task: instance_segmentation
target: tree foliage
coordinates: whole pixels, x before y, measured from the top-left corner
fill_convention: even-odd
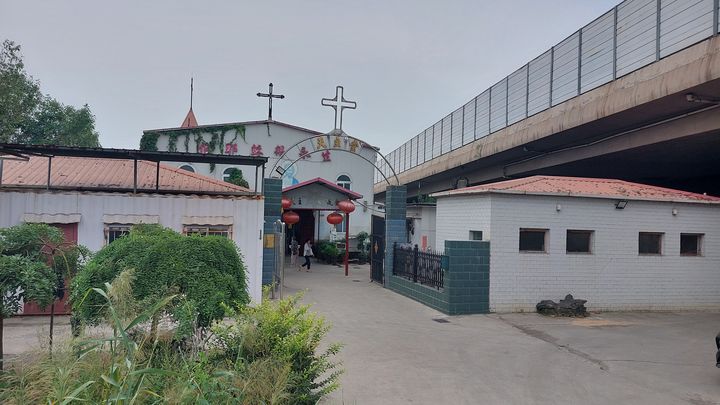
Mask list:
[[[242,187],[249,188],[249,184],[243,176],[243,172],[239,169],[235,168],[231,168],[229,171],[229,177],[225,180],[228,182]]]
[[[176,311],[185,314],[189,310],[195,313],[197,326],[206,327],[214,320],[222,318],[224,313],[223,303],[237,308],[248,303],[249,297],[246,288],[246,276],[242,259],[234,243],[229,239],[217,236],[183,236],[169,229],[154,225],[135,226],[129,234],[116,240],[99,251],[74,279],[71,291],[71,301],[73,305],[73,315],[82,321],[92,324],[97,323],[103,315],[103,302],[99,296],[86,293],[92,288],[100,288],[106,283],[112,282],[123,270],[133,269],[132,293],[135,299],[142,303],[156,300],[169,294],[177,294],[181,299],[174,301],[174,309],[168,310],[171,316]]]
[[[41,94],[39,82],[26,72],[20,51],[20,46],[9,40],[5,40],[0,49],[0,142],[31,144],[49,144],[67,146],[79,146],[96,147],[100,146],[95,125],[95,118],[87,104],[80,108],[65,105],[50,96]]]
[[[63,236],[60,230],[45,224],[23,224],[8,228],[0,229],[0,291],[3,295],[2,316],[7,317],[14,315],[20,308],[21,301],[35,301],[41,306],[47,306],[54,300],[59,277],[54,266],[59,270],[66,261],[65,258],[54,257],[62,252],[58,249],[63,243]]]
[[[12,316],[20,310],[23,301],[35,301],[41,306],[47,306],[52,302],[55,296],[56,278],[54,271],[46,264],[21,256],[12,256],[0,255],[0,294],[2,294],[2,304],[0,308],[0,316],[7,318]]]

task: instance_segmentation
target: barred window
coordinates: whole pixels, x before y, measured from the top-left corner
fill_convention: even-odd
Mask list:
[[[111,243],[117,239],[126,235],[129,233],[132,226],[131,224],[105,224],[105,243],[106,245]]]
[[[182,232],[186,235],[215,236],[220,236],[228,238],[232,238],[232,227],[229,225],[185,225]]]

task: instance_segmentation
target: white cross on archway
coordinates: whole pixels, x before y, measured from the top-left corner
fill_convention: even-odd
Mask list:
[[[331,99],[327,98],[323,98],[320,103],[324,106],[329,106],[333,108],[335,112],[335,129],[342,130],[342,114],[344,109],[357,109],[357,103],[353,101],[349,101],[343,98],[343,94],[344,88],[341,86],[336,86],[336,93],[335,97]],[[338,106],[340,110],[338,115]]]

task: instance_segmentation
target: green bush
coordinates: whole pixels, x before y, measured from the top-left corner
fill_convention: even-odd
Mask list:
[[[218,323],[212,328],[218,337],[208,341],[205,350],[181,350],[162,335],[130,335],[130,330],[151,318],[172,301],[173,297],[169,296],[151,304],[136,318],[125,322],[120,319],[117,305],[128,306],[113,291],[126,289],[125,283],[132,275],[124,271],[114,284],[93,291],[108,309],[106,322],[112,327],[112,337],[76,340],[72,346],[56,351],[51,357],[46,353],[31,355],[14,362],[6,373],[0,377],[0,404],[52,403],[193,404],[315,404],[325,395],[338,387],[339,371],[331,359],[339,350],[339,345],[332,345],[324,352],[317,354],[319,344],[328,330],[327,324],[305,306],[297,305],[299,295],[275,302],[266,301],[256,308],[245,308],[238,312],[230,311],[235,321],[231,324]]]
[[[338,379],[342,372],[331,359],[340,351],[341,345],[332,343],[325,351],[318,354],[318,346],[330,328],[323,318],[309,311],[309,306],[297,304],[302,295],[298,294],[278,301],[265,300],[262,304],[256,307],[246,307],[239,312],[232,314],[234,322],[230,324],[216,324],[212,330],[222,349],[213,357],[229,360],[241,357],[247,361],[254,362],[271,359],[277,362],[290,364],[288,395],[288,402],[292,404],[315,404],[324,396],[338,387]]]
[[[318,259],[330,264],[334,264],[337,262],[339,253],[340,251],[334,243],[329,241],[319,241],[317,245]]]
[[[174,302],[181,311],[192,307],[196,312],[197,327],[207,327],[214,320],[223,318],[224,312],[223,304],[239,307],[250,302],[246,287],[246,274],[240,254],[231,240],[217,236],[183,236],[171,230],[152,225],[133,227],[130,234],[116,240],[99,251],[93,258],[74,278],[70,296],[73,307],[73,316],[86,323],[95,324],[100,320],[104,310],[104,304],[101,296],[87,293],[90,288],[99,288],[110,282],[125,269],[134,269],[134,278],[132,285],[133,295],[141,306],[169,294],[177,294],[184,302]]]

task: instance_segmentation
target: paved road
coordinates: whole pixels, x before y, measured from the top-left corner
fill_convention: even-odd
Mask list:
[[[714,313],[619,313],[595,315],[581,320],[545,318],[534,314],[482,315],[449,317],[369,282],[369,269],[365,266],[351,268],[351,277],[345,278],[338,267],[317,265],[311,273],[286,272],[286,292],[307,290],[304,300],[334,324],[328,339],[345,343],[341,356],[346,372],[342,380],[342,389],[327,398],[327,404],[686,404],[702,405],[720,404],[720,370],[714,367],[714,336],[720,328],[720,314]],[[448,323],[438,323],[435,319],[448,319]]]

